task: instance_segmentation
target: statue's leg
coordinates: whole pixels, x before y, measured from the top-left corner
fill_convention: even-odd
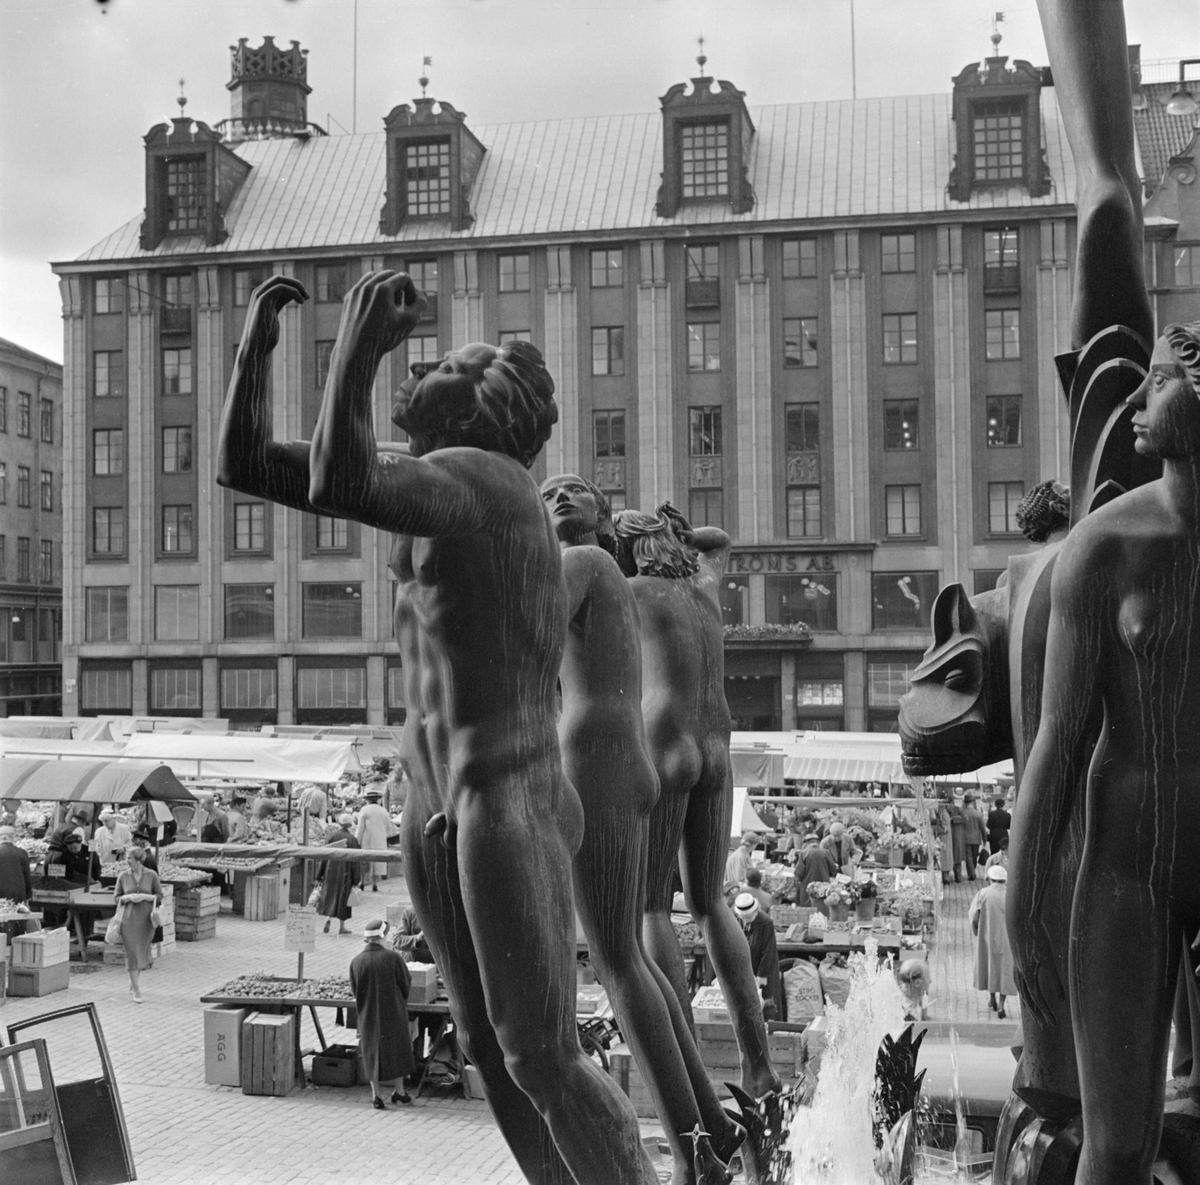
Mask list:
[[[667,980],[676,998],[690,1034],[694,1029],[682,953],[670,918],[676,872],[679,867],[679,855],[687,809],[687,793],[681,793],[664,783],[659,797],[650,815],[647,853],[646,902],[643,920],[643,938],[646,954]]]
[[[1169,1031],[1181,951],[1181,926],[1167,895],[1128,879],[1096,874],[1100,862],[1084,858],[1072,917],[1070,991],[1082,1096],[1084,1137],[1076,1185],[1152,1185],[1151,1167],[1157,1152],[1162,1124]],[[1125,852],[1127,864],[1135,863],[1135,853]]]
[[[488,1011],[510,1074],[545,1119],[557,1147],[579,1185],[657,1185],[654,1170],[642,1146],[635,1109],[614,1081],[581,1051],[576,1026],[575,924],[571,883],[573,859],[584,824],[577,795],[562,774],[556,749],[552,757],[495,778],[483,787],[460,789],[457,802],[457,851],[462,900],[479,965]]]
[[[732,1015],[742,1060],[742,1089],[756,1098],[782,1087],[781,1079],[771,1066],[760,993],[754,976],[747,939],[723,896],[724,869],[731,828],[733,795],[727,748],[715,745],[706,754],[702,772],[689,797],[684,830],[682,868],[685,898],[705,937],[707,950]]]
[[[1072,347],[1079,349],[1099,331],[1115,324],[1127,325],[1148,341],[1152,340],[1153,320],[1144,276],[1142,202],[1135,160],[1124,13],[1121,0],[1037,0],[1054,78],[1054,89],[1076,166],[1077,246],[1075,289],[1071,317]]]
[[[524,1176],[534,1185],[573,1185],[574,1180],[561,1157],[544,1120],[527,1095],[513,1081],[505,1065],[504,1056],[488,1016],[476,954],[463,907],[454,845],[445,843],[441,832],[427,838],[423,831],[433,813],[423,805],[419,792],[413,791],[405,807],[402,838],[408,888],[440,972],[447,985],[461,1049],[479,1071],[490,1108]]]

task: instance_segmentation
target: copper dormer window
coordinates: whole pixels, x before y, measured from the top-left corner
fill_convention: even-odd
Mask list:
[[[684,125],[681,129],[681,174],[684,199],[725,198],[729,193],[729,137],[727,120],[718,122]]]
[[[972,123],[975,179],[979,181],[997,181],[1020,180],[1024,177],[1023,158],[1023,103],[1019,101],[977,103],[972,110]]]
[[[205,230],[206,224],[205,159],[201,156],[166,158],[166,177],[167,227],[168,233]]]

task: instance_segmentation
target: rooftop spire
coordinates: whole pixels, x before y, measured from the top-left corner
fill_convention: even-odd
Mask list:
[[[999,49],[1002,38],[1002,34],[999,32],[998,25],[1005,21],[1005,14],[1001,11],[993,13],[992,24],[992,32],[990,38],[993,47],[991,56],[996,57],[1000,56]]]
[[[697,63],[699,67],[699,77],[703,78],[706,77],[705,72],[705,67],[708,59],[704,51],[705,39],[703,35],[700,35],[697,40],[700,51],[696,58]]]
[[[180,109],[181,117],[185,116],[185,110],[188,100],[185,93],[185,87],[186,79],[181,77],[179,80],[180,93],[176,100]]]
[[[426,97],[426,91],[430,80],[428,76],[428,70],[432,65],[432,56],[424,56],[422,62],[422,74],[418,80],[422,90],[422,98]]]

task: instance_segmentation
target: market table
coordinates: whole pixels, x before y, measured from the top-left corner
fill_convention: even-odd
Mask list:
[[[96,919],[114,913],[116,909],[115,892],[111,890],[89,890],[81,887],[65,893],[55,892],[41,893],[35,889],[31,899],[34,904],[49,905],[67,908],[67,924],[74,928],[82,963],[88,963],[88,935]]]

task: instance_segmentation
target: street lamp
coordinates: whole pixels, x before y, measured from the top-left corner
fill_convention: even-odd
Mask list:
[[[1179,86],[1166,103],[1167,114],[1174,116],[1195,116],[1200,109],[1200,103],[1197,99],[1187,88],[1185,84],[1185,70],[1188,65],[1200,64],[1200,58],[1195,59],[1182,59],[1179,64]]]

